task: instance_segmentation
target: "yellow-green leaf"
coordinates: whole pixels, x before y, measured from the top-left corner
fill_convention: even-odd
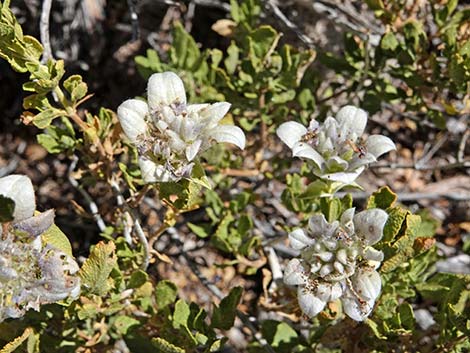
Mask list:
[[[91,294],[104,295],[109,290],[110,284],[108,279],[112,270],[117,264],[117,258],[115,254],[115,244],[112,242],[107,243],[101,242],[94,247],[90,256],[83,265],[79,273],[83,286],[88,289]]]

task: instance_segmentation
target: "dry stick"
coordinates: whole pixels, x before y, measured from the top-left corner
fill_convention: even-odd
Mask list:
[[[437,165],[433,166],[429,165],[420,165],[416,163],[402,163],[404,164],[396,163],[391,163],[383,164],[381,163],[370,165],[369,168],[374,169],[380,168],[395,169],[414,169],[423,171],[427,171],[448,170],[458,168],[470,168],[470,160],[462,160],[464,161]]]
[[[87,203],[88,208],[92,215],[97,225],[101,232],[104,232],[106,228],[106,225],[99,212],[97,205],[85,189],[79,183],[72,175],[77,165],[79,158],[75,155],[73,155],[71,163],[68,169],[68,179],[71,185],[78,190]]]
[[[140,37],[140,30],[139,26],[138,15],[136,9],[136,5],[135,0],[127,0],[128,7],[130,12],[131,23],[132,27],[132,42],[137,41]]]
[[[311,48],[315,48],[315,44],[312,39],[302,32],[297,25],[289,20],[279,8],[275,3],[273,0],[267,0],[266,2],[267,6],[271,9],[276,17],[283,22],[286,27],[293,31],[302,42],[306,45]]]
[[[389,103],[381,102],[381,107],[386,109],[398,115],[409,119],[415,122],[420,124],[434,129],[438,129],[435,124],[429,121],[421,119],[413,114],[407,112],[403,112],[399,110],[393,105]]]
[[[190,33],[193,25],[193,19],[194,17],[196,4],[194,0],[193,0],[188,4],[187,11],[185,18],[185,25],[184,25],[186,32]]]
[[[1,168],[0,169],[0,177],[11,174],[14,170],[15,171],[21,159],[20,159],[19,155],[20,155],[25,151],[27,144],[25,141],[21,141],[18,146],[16,150],[16,153],[7,165]]]
[[[41,12],[40,21],[40,37],[42,44],[44,48],[43,56],[41,60],[42,63],[47,63],[48,59],[53,59],[52,51],[50,41],[49,26],[49,22],[52,3],[52,0],[43,0],[42,8]]]
[[[210,281],[202,274],[194,260],[189,256],[187,251],[182,251],[181,255],[186,261],[191,270],[196,276],[203,285],[215,296],[219,299],[223,299],[224,295],[216,285]],[[252,319],[255,323],[257,319],[253,317],[249,317],[241,311],[237,310],[237,316],[242,322],[251,332],[253,336],[266,352],[271,353],[275,353],[274,349],[271,346],[262,336],[253,324]],[[176,229],[172,227],[168,229],[168,233],[170,233],[172,240],[178,244],[182,248],[184,244],[180,239]]]
[[[125,213],[130,216],[134,224],[134,228],[136,232],[137,236],[139,240],[142,245],[144,254],[144,259],[141,267],[144,271],[148,268],[150,261],[150,256],[151,258],[150,251],[148,241],[146,236],[144,233],[139,221],[137,217],[122,195],[120,188],[116,181],[115,182],[114,178],[109,180],[110,185],[115,192],[118,197],[122,197],[123,204],[121,205],[124,207]]]
[[[333,0],[316,0],[313,4],[314,9],[319,10],[325,11],[330,14],[330,19],[334,20],[339,23],[360,34],[367,32],[376,35],[381,35],[383,31],[382,28],[376,26],[372,23],[368,21],[363,20],[359,13],[353,8],[348,8],[343,5],[341,1],[340,2]],[[346,21],[342,19],[338,12],[342,13],[346,17]],[[363,25],[363,28],[359,27]]]
[[[132,245],[132,239],[131,235],[132,229],[132,218],[128,212],[124,212],[124,216],[123,223],[124,226],[123,233],[125,240],[129,245]],[[116,197],[118,206],[121,208],[125,208],[124,207],[125,200],[122,194],[118,194]]]
[[[447,140],[448,136],[447,132],[446,134],[439,138],[439,139],[425,155],[416,162],[416,166],[426,165],[429,161],[435,154],[443,145]]]
[[[229,12],[231,11],[231,8],[229,4],[214,0],[194,0],[195,4],[201,6],[212,7],[216,8]]]
[[[431,192],[404,192],[402,193],[397,193],[398,199],[400,201],[407,201],[430,200],[434,200],[445,199],[455,201],[470,201],[470,195],[466,195],[459,192],[447,192],[443,193]],[[362,199],[362,200],[366,199],[370,197],[370,193],[364,192],[354,192],[349,194],[356,200]],[[349,193],[346,192],[339,192],[335,195],[340,198]]]
[[[457,156],[457,161],[459,162],[463,162],[464,160],[464,153],[466,145],[467,140],[470,135],[470,129],[466,129],[459,144],[459,146]]]

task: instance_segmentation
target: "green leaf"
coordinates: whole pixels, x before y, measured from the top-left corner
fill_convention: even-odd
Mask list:
[[[37,134],[37,139],[38,143],[46,149],[49,153],[54,154],[59,153],[63,150],[60,147],[60,145],[57,140],[50,135],[48,134],[39,134],[38,136]]]
[[[132,274],[129,280],[128,288],[138,288],[145,284],[147,282],[148,278],[148,274],[145,272],[141,270],[137,270],[132,273]]]
[[[239,56],[240,50],[237,46],[233,40],[227,50],[228,57],[224,60],[224,64],[228,74],[232,75],[235,72],[239,62]]]
[[[212,229],[212,225],[209,223],[203,224],[199,224],[199,225],[188,222],[187,225],[190,230],[195,234],[201,238],[205,238],[210,235],[210,230]]]
[[[398,311],[400,319],[401,325],[408,330],[411,331],[414,329],[415,323],[415,318],[413,310],[410,304],[406,303],[402,303],[398,308],[399,311]]]
[[[406,217],[410,212],[400,207],[392,207],[388,212],[389,216],[384,229],[384,235],[382,241],[386,243],[388,242],[392,242],[399,233],[402,227],[402,225]]]
[[[60,250],[70,256],[73,256],[72,252],[72,248],[69,240],[67,237],[60,229],[57,225],[54,224],[46,230],[41,236],[42,241],[44,245],[50,245]]]
[[[192,170],[191,179],[191,181],[207,189],[212,189],[212,187],[209,180],[205,174],[205,170],[204,169],[199,161],[197,161],[194,166]]]
[[[277,45],[281,35],[273,28],[265,25],[266,26],[261,26],[251,32],[248,38],[249,42],[249,54],[250,60],[256,57],[257,61],[264,61],[270,53],[272,53]]]
[[[63,84],[65,89],[68,91],[71,97],[71,101],[75,103],[86,95],[88,88],[87,89],[87,84],[83,81],[81,76],[79,75],[72,75],[65,80]]]
[[[117,258],[115,254],[115,246],[113,242],[106,243],[100,242],[94,247],[90,256],[85,262],[79,272],[83,287],[87,288],[90,293],[98,295],[105,295],[111,287],[108,279],[112,271],[117,265]]]
[[[382,10],[385,8],[382,0],[366,0],[367,5],[373,10],[377,11]]]
[[[341,214],[341,211],[342,207],[340,199],[336,198],[328,199],[323,197],[320,201],[320,208],[322,212],[325,216],[328,222],[332,222],[338,219]]]
[[[113,326],[120,335],[126,335],[131,328],[140,325],[140,321],[131,317],[123,315],[118,315],[115,319]]]
[[[2,195],[0,195],[0,223],[3,223],[11,221],[15,218],[13,216],[15,208],[15,204],[14,200],[9,198]]]
[[[382,49],[386,50],[395,51],[399,45],[399,43],[395,35],[391,32],[388,32],[382,37],[380,45]]]
[[[211,327],[225,330],[229,330],[233,326],[236,314],[237,307],[240,301],[243,291],[243,287],[234,287],[231,291],[227,297],[223,298],[219,306],[214,308],[214,310],[211,323]]]
[[[173,326],[176,330],[177,329],[181,327],[188,328],[188,320],[190,316],[190,308],[188,304],[182,299],[181,299],[176,302],[174,311],[173,316]]]
[[[162,309],[171,304],[176,300],[177,294],[177,286],[172,282],[168,280],[163,280],[158,283],[156,287],[155,292],[156,301],[158,309]]]
[[[170,50],[170,55],[172,63],[178,68],[183,69],[193,69],[195,64],[197,63],[201,56],[201,53],[198,47],[196,42],[190,34],[186,32],[184,28],[180,22],[176,22],[174,26],[173,35],[173,45]]]
[[[273,320],[265,320],[262,325],[262,331],[263,335],[275,350],[280,353],[288,353],[292,352],[292,349],[297,345],[299,340],[296,331],[288,324],[284,322],[280,322]]]
[[[397,199],[397,195],[387,186],[384,186],[377,191],[372,194],[368,199],[366,209],[374,208],[380,208],[385,210],[393,206]]]
[[[348,193],[344,197],[340,199],[341,203],[341,207],[342,211],[341,213],[353,207],[353,200],[352,195]]]
[[[33,124],[37,127],[41,129],[43,129],[47,127],[51,124],[52,120],[58,117],[67,115],[64,111],[57,109],[47,109],[34,116],[33,120]]]
[[[272,95],[271,101],[272,103],[277,104],[283,104],[287,102],[291,101],[295,98],[296,94],[295,90],[293,89],[280,93]]]
[[[368,318],[365,322],[369,327],[377,338],[382,340],[386,340],[387,338],[387,336],[383,335],[380,331],[378,324],[372,320]]]
[[[218,248],[226,252],[231,252],[235,251],[241,244],[241,237],[237,234],[231,234],[229,231],[229,227],[235,219],[231,212],[227,212],[218,225],[213,237],[211,238],[211,242]]]

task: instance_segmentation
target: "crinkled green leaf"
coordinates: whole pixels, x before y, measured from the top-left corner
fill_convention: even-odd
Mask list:
[[[157,348],[159,353],[186,353],[186,351],[182,348],[178,347],[162,338],[158,337],[159,338],[153,338],[152,340],[152,344]]]
[[[172,282],[168,280],[161,280],[157,285],[155,289],[155,296],[158,309],[162,309],[167,306],[175,302],[177,295],[177,289],[176,285]]]
[[[397,199],[397,195],[387,186],[384,186],[370,196],[367,202],[366,209],[373,208],[380,208],[385,210],[388,208],[393,206]]]
[[[110,284],[108,280],[112,270],[117,266],[117,258],[115,254],[115,246],[113,242],[105,243],[100,241],[93,249],[89,257],[85,262],[80,270],[79,274],[82,282],[82,286],[87,289],[90,293],[98,295],[103,295],[107,293],[110,288]]]
[[[126,335],[131,328],[140,325],[140,321],[136,319],[125,315],[120,315],[115,318],[115,319],[113,323],[113,326],[118,333],[122,335]]]

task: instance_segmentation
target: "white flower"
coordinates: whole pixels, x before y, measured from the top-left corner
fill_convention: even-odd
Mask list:
[[[43,246],[41,235],[54,224],[54,210],[48,210],[33,217],[35,209],[35,198],[31,180],[25,176],[17,175],[0,178],[0,194],[12,199],[15,203],[14,218],[12,222],[0,225],[3,232],[0,236],[0,322],[7,318],[17,318],[23,316],[28,309],[39,310],[40,305],[52,303],[68,298],[77,298],[80,291],[80,280],[78,276],[79,267],[73,258],[60,250],[49,245]]]
[[[14,219],[13,221],[20,221],[27,218],[32,217],[36,206],[33,186],[31,181],[26,175],[17,175],[13,174],[2,178],[0,178],[0,195],[12,199],[15,203],[15,207],[13,215]]]
[[[375,161],[383,154],[395,149],[394,143],[387,137],[380,135],[370,135],[366,141],[362,137],[367,121],[367,114],[364,110],[351,106],[345,106],[339,110],[335,118],[329,116],[321,125],[313,119],[308,128],[299,123],[291,121],[281,124],[277,130],[277,135],[292,151],[294,157],[304,158],[313,162],[313,172],[321,178],[346,184],[351,184],[364,169],[365,165]]]
[[[290,243],[293,248],[301,252],[300,258],[294,258],[287,264],[284,274],[284,281],[287,285],[298,286],[298,298],[299,306],[306,315],[313,317],[322,311],[328,302],[341,299],[344,311],[348,316],[357,321],[362,321],[370,314],[375,302],[381,291],[381,282],[380,275],[376,270],[383,259],[383,253],[371,247],[383,237],[383,229],[388,217],[387,213],[380,209],[370,209],[354,215],[356,209],[352,208],[345,211],[338,222],[328,223],[323,215],[314,215],[309,220],[308,230],[297,229],[289,234]]]
[[[144,181],[148,183],[155,182],[177,181],[184,177],[189,177],[197,155],[206,150],[215,142],[226,142],[234,144],[243,150],[245,146],[245,136],[241,128],[231,125],[220,125],[219,123],[229,110],[230,104],[226,102],[222,102],[211,104],[187,104],[185,91],[182,80],[173,72],[155,73],[149,78],[147,92],[148,98],[147,102],[135,99],[126,100],[117,109],[118,116],[124,133],[138,149],[140,157],[139,163]]]

